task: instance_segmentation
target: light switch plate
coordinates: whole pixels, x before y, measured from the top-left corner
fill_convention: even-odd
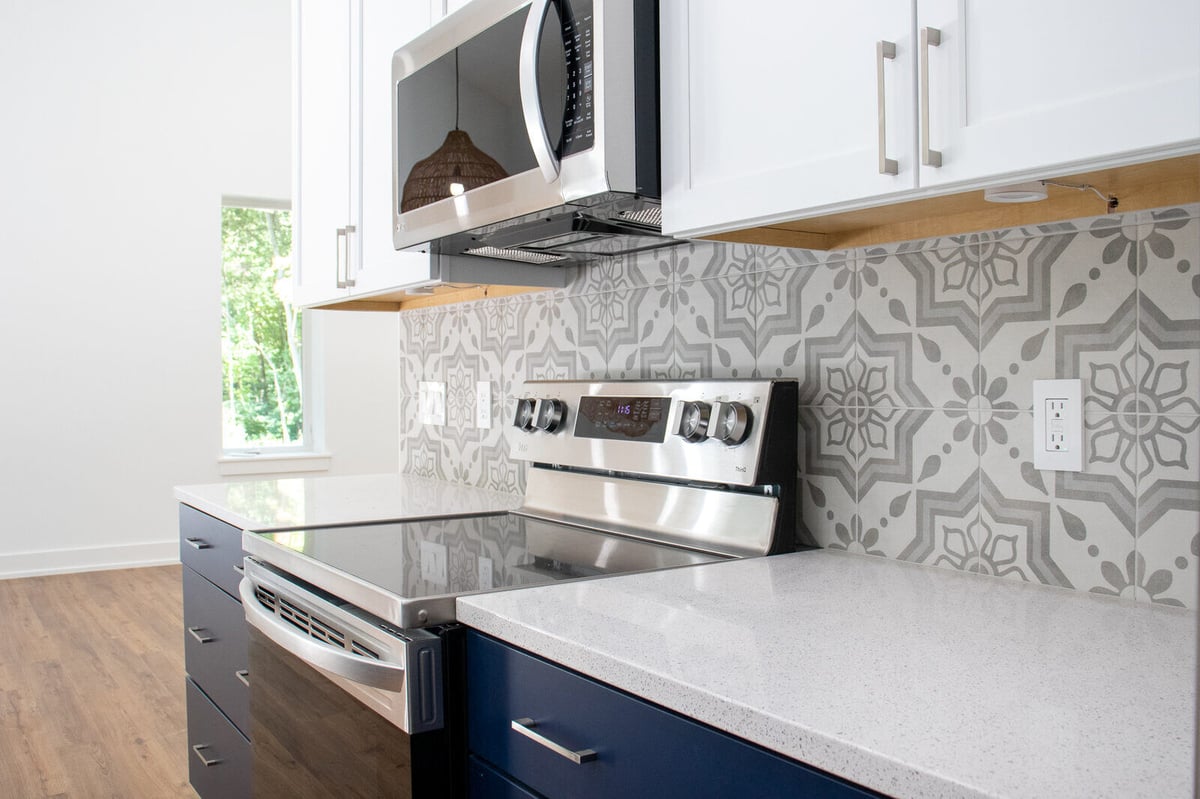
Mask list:
[[[1035,469],[1079,472],[1083,470],[1083,440],[1082,381],[1078,379],[1033,380],[1034,433],[1033,448]]]
[[[477,381],[476,388],[475,410],[476,416],[476,427],[480,429],[490,429],[491,425],[491,387],[489,381]]]
[[[437,382],[421,381],[418,387],[418,402],[419,420],[421,424],[445,425],[445,383]]]

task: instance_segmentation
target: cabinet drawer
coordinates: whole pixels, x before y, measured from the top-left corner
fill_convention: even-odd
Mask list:
[[[779,797],[868,797],[874,794],[554,665],[477,633],[468,637],[468,744],[471,752],[523,784],[551,798],[596,799],[619,796],[625,799],[689,799],[736,796],[740,799]],[[532,719],[533,731],[567,750],[594,750],[595,759],[578,764],[512,728],[514,719]]]
[[[247,685],[238,674],[248,668],[248,638],[242,605],[189,568],[183,568],[185,660],[187,673],[235,724],[245,734],[249,734],[249,694]]]
[[[476,757],[472,756],[468,759],[468,797],[485,797],[489,799],[544,799],[540,795],[530,792]]]
[[[187,679],[187,718],[189,753],[189,781],[201,799],[248,799],[252,796],[251,777],[251,745],[208,699],[192,681]]]
[[[243,560],[240,529],[185,505],[180,505],[180,543],[181,561],[235,598],[238,594],[237,586],[241,578],[239,571]]]

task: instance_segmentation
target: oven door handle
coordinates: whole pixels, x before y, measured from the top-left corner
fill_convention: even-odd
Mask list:
[[[403,665],[361,657],[320,642],[305,635],[263,608],[255,595],[253,583],[248,579],[243,579],[238,586],[247,621],[283,649],[311,665],[357,684],[386,691],[399,692],[405,688],[405,669]]]
[[[522,38],[519,62],[519,86],[521,103],[527,134],[537,162],[546,182],[551,184],[558,179],[560,172],[560,163],[548,134],[541,108],[541,100],[538,82],[538,53],[540,36],[550,5],[550,0],[532,0]]]

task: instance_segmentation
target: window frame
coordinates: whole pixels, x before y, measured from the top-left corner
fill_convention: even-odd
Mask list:
[[[324,449],[324,432],[323,362],[317,354],[322,327],[319,316],[306,309],[301,309],[301,332],[302,407],[301,444],[258,447],[224,447],[224,423],[220,427],[220,453],[217,466],[221,475],[244,475],[276,473],[323,471],[329,468],[332,455]],[[220,208],[243,208],[266,211],[293,211],[291,200],[222,194]],[[222,253],[221,268],[223,274],[224,262]]]

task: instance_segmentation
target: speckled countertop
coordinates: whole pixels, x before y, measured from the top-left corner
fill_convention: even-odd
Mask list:
[[[459,515],[512,509],[520,506],[521,496],[508,494],[409,475],[391,473],[355,476],[267,479],[175,487],[175,498],[182,502],[240,528],[261,531],[394,520],[427,516]]]
[[[1189,797],[1193,791],[1196,613],[870,557],[815,551],[459,598],[458,618],[479,630],[693,718],[883,793],[903,797],[1148,797]]]

